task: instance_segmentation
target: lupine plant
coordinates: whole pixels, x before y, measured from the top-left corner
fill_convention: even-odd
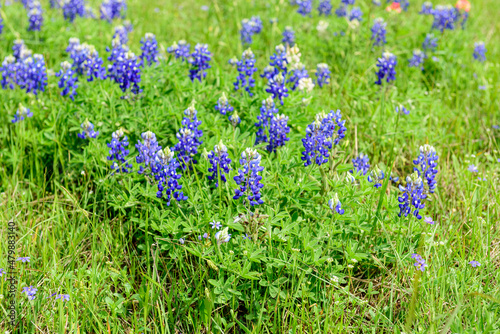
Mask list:
[[[229,172],[230,168],[231,160],[229,157],[227,148],[221,140],[218,144],[214,146],[214,150],[209,153],[207,157],[209,158],[210,166],[208,172],[213,174],[207,176],[209,180],[215,181],[215,186],[218,187],[219,185],[219,177],[222,182],[227,182],[226,176]]]
[[[127,8],[125,0],[104,0],[101,5],[100,10],[100,18],[107,21],[111,23],[115,19],[120,18],[125,18],[125,13]]]
[[[58,85],[60,89],[62,87],[61,96],[65,96],[68,95],[73,101],[76,94],[76,88],[78,87],[77,82],[78,82],[78,78],[75,72],[72,68],[72,65],[66,61],[61,63],[61,67],[60,71],[55,75],[60,78]]]
[[[423,65],[425,58],[425,53],[418,49],[413,51],[413,55],[411,59],[409,59],[409,66],[412,67],[416,67],[421,69],[422,70],[424,69]]]
[[[129,150],[126,148],[129,144],[127,136],[124,135],[124,130],[120,129],[112,133],[112,138],[111,142],[106,145],[110,148],[109,152],[109,156],[106,158],[110,161],[112,161],[111,168],[114,172],[112,174],[121,172],[124,173],[129,173],[133,165],[127,162],[126,157],[129,153]]]
[[[395,68],[397,64],[397,60],[396,56],[389,52],[384,52],[380,58],[378,58],[377,66],[378,68],[376,85],[382,85],[382,80],[385,78],[386,83],[389,83],[395,80],[396,71]]]
[[[331,84],[330,83],[330,78],[331,72],[328,65],[324,63],[321,63],[317,65],[316,75],[317,77],[316,84],[321,88],[325,85]]]
[[[219,111],[221,115],[226,115],[227,113],[231,113],[234,109],[230,104],[225,93],[222,93],[222,95],[218,100],[216,105],[215,106],[215,110]]]
[[[264,166],[260,166],[261,160],[261,156],[255,149],[247,148],[241,155],[240,164],[242,168],[238,170],[238,175],[234,177],[235,182],[239,185],[239,188],[235,189],[235,194],[232,199],[238,199],[241,197],[245,197],[250,205],[253,206],[259,205],[264,203],[260,192],[264,185],[260,182],[263,178],[259,174],[264,170]]]
[[[409,214],[413,214],[417,219],[423,219],[419,211],[426,207],[424,201],[427,197],[422,180],[419,176],[417,171],[415,172],[406,178],[406,186],[399,185],[399,190],[403,193],[398,198],[400,210],[399,217],[405,216],[406,218]]]
[[[25,107],[21,104],[20,104],[13,119],[12,118],[12,123],[15,123],[24,120],[24,119],[33,117],[33,112],[30,111],[30,109]]]
[[[87,118],[81,125],[82,132],[77,134],[78,137],[82,139],[89,139],[94,138],[94,139],[98,136],[99,132],[94,130],[94,124],[92,124]]]
[[[322,15],[329,16],[331,15],[332,7],[331,0],[320,0],[320,2],[318,6],[318,11],[320,16]]]
[[[383,19],[382,18],[378,18],[374,20],[374,23],[371,29],[372,34],[371,39],[373,42],[373,46],[381,46],[386,44],[387,43],[386,38],[386,29],[387,25]]]
[[[194,51],[188,59],[188,61],[191,66],[189,73],[189,78],[193,81],[196,79],[201,82],[206,76],[206,70],[212,67],[209,64],[211,58],[211,54],[208,50],[208,45],[204,44],[196,44]]]
[[[182,175],[177,173],[177,169],[180,167],[179,163],[175,157],[173,151],[167,147],[166,148],[157,152],[153,171],[155,174],[155,178],[158,183],[158,187],[157,198],[166,198],[167,207],[171,204],[171,200],[175,198],[178,202],[187,200],[188,198],[181,190],[183,186],[178,183]]]
[[[202,142],[200,139],[203,134],[203,131],[199,129],[199,125],[201,125],[201,121],[198,120],[197,115],[197,111],[195,108],[195,102],[193,101],[189,107],[184,112],[185,116],[182,121],[182,128],[178,131],[176,135],[178,142],[173,149],[174,151],[178,152],[177,157],[181,167],[184,171],[191,163],[196,164],[197,162],[194,156],[198,153],[198,149]]]
[[[85,14],[85,4],[84,0],[63,0],[63,4],[62,6],[64,18],[70,22],[73,22],[77,16],[83,17]]]
[[[150,66],[154,63],[158,62],[158,57],[159,53],[158,46],[155,35],[151,33],[146,33],[145,37],[141,41],[141,48],[142,52],[140,57],[142,61],[143,66],[146,64]]]
[[[141,134],[142,142],[139,140],[135,146],[138,152],[138,156],[136,156],[136,162],[140,165],[138,173],[143,175],[145,169],[149,169],[153,168],[156,160],[157,152],[162,149],[158,144],[158,142],[154,133],[150,131],[147,131]]]
[[[234,83],[234,87],[236,91],[243,87],[248,93],[251,97],[254,94],[251,92],[251,88],[255,87],[255,80],[253,76],[257,69],[255,66],[255,57],[251,49],[246,49],[242,55],[242,59],[236,62],[238,73],[237,79]]]
[[[426,184],[426,192],[430,193],[434,193],[436,186],[435,176],[438,172],[437,167],[437,161],[439,158],[434,147],[427,144],[420,147],[420,153],[418,157],[412,162],[417,166],[413,168],[418,173],[418,177],[425,178]]]

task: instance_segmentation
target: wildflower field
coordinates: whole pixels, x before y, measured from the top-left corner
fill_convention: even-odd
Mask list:
[[[480,333],[500,333],[500,47],[499,1],[435,0],[431,3],[420,0],[103,0],[3,0],[0,9],[0,246],[0,328],[3,333]]]

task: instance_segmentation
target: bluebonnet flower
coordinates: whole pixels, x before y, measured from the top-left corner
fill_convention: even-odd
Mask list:
[[[127,162],[125,157],[129,154],[129,150],[125,148],[129,145],[127,136],[124,136],[124,133],[122,129],[120,129],[112,133],[112,138],[111,142],[106,145],[110,148],[109,153],[110,155],[106,158],[110,161],[114,161],[113,162],[110,168],[116,172],[120,172],[129,173],[132,166],[131,164]],[[122,166],[120,167],[119,162]],[[124,138],[121,140],[122,136]]]
[[[371,29],[372,35],[371,34],[371,39],[373,42],[373,46],[381,46],[387,43],[386,38],[386,29],[387,25],[382,18],[378,18],[374,20],[374,23]]]
[[[259,16],[254,16],[250,19],[243,19],[241,22],[242,27],[240,31],[240,37],[243,45],[250,44],[251,44],[253,40],[252,36],[261,32],[263,27],[262,22]]]
[[[425,222],[431,225],[434,225],[435,223],[432,218],[433,217],[426,217],[424,218],[424,222]]]
[[[473,164],[471,164],[468,168],[468,170],[472,173],[477,173],[479,172],[477,167]]]
[[[343,4],[342,4],[335,10],[335,14],[339,17],[346,17],[347,15],[347,6]]]
[[[244,236],[242,236],[242,237],[243,240],[248,239],[246,240],[251,240],[251,236],[249,236],[246,232]]]
[[[22,291],[21,292],[26,294],[29,300],[34,300],[36,296],[35,296],[38,289],[32,286],[28,286],[30,287],[23,287]]]
[[[435,39],[433,34],[427,34],[425,39],[422,45],[423,50],[426,51],[435,51],[435,50],[437,47],[437,39],[436,37]]]
[[[119,43],[123,44],[127,44],[129,39],[128,35],[129,33],[126,27],[122,25],[118,25],[120,26],[116,26],[115,29],[113,36],[113,40],[115,40],[117,37],[119,41]]]
[[[231,115],[229,116],[229,120],[234,128],[241,122],[241,118],[239,116],[236,111]]]
[[[273,98],[275,98],[279,99],[282,105],[284,104],[283,98],[287,97],[289,96],[288,92],[288,88],[285,85],[285,78],[284,78],[282,73],[277,73],[270,80],[269,78],[267,89],[266,87],[266,92],[272,94]]]
[[[168,47],[167,50],[168,53],[174,54],[174,55],[176,59],[181,58],[182,62],[188,59],[190,55],[190,44],[183,40],[179,40],[181,41],[175,42],[171,45],[173,46]]]
[[[27,93],[32,93],[37,95],[39,91],[45,91],[45,87],[47,86],[47,72],[43,55],[37,54],[26,58],[19,63],[17,75],[17,83],[21,89],[26,89]]]
[[[178,201],[187,200],[188,197],[181,191],[182,187],[178,181],[181,177],[181,175],[177,174],[177,170],[180,166],[171,149],[167,147],[166,148],[157,152],[154,169],[155,177],[158,183],[158,187],[157,198],[163,198],[165,192],[167,202],[167,206],[169,206],[172,198]]]
[[[312,0],[298,0],[297,3],[299,7],[297,11],[297,13],[301,14],[303,16],[311,16],[312,6]]]
[[[338,145],[345,136],[346,129],[344,125],[346,121],[341,119],[341,113],[339,109],[336,112],[332,111],[328,114],[324,112],[317,114],[313,123],[307,126],[306,131],[306,137],[302,139],[304,150],[301,159],[305,161],[304,166],[307,166],[314,162],[315,164],[320,165],[327,162],[330,155],[329,151],[332,147],[333,144]]]
[[[108,56],[107,60],[113,63],[121,60],[129,50],[128,46],[122,44],[119,38],[114,38],[112,41],[112,48],[107,47],[106,50],[111,53],[109,57]],[[112,65],[108,65],[108,71],[109,75],[107,76],[114,80],[115,73],[118,69],[116,66]]]
[[[352,159],[353,166],[356,171],[356,173],[361,173],[362,175],[366,175],[370,167],[369,161],[369,157],[366,155],[361,153],[357,158]],[[354,172],[353,168],[352,170],[351,168],[350,173],[354,174]]]
[[[71,46],[71,45],[67,47],[70,49],[70,57],[73,61],[72,66],[75,72],[81,75],[86,71],[86,65],[89,53],[89,52],[92,47],[86,43],[82,43],[84,44],[79,44]]]
[[[31,118],[33,115],[29,108],[24,107],[22,104],[20,104],[18,109],[17,110],[15,116],[14,114],[14,119],[12,119],[12,123],[15,123],[23,120],[26,118]]]
[[[28,30],[31,31],[40,31],[43,23],[42,8],[40,2],[36,1],[32,1],[30,4],[30,8],[27,14],[28,16],[29,25]]]
[[[445,6],[441,5],[437,5],[432,12],[434,20],[432,27],[434,29],[436,29],[442,32],[447,29],[451,30],[455,29],[455,24],[459,18],[458,15],[458,11],[450,5]]]
[[[378,67],[377,78],[376,84],[381,86],[383,78],[385,78],[387,83],[395,80],[396,71],[395,68],[397,64],[397,60],[396,56],[389,52],[384,52],[380,58],[378,58],[377,67]]]
[[[88,18],[95,19],[96,17],[93,10],[91,6],[86,5],[84,9],[84,14],[83,16],[84,18]]]
[[[286,141],[291,140],[287,136],[290,131],[290,127],[288,125],[288,117],[282,114],[278,114],[272,117],[269,129],[269,143],[266,149],[270,152],[276,152],[277,148],[285,145]]]
[[[225,93],[222,93],[222,96],[218,99],[217,104],[215,107],[215,109],[221,113],[222,115],[226,115],[227,113],[231,113],[234,109],[229,103],[229,102]]]
[[[231,234],[228,233],[228,227],[226,227],[226,228],[221,231],[220,231],[215,234],[215,238],[217,242],[218,245],[229,242],[229,241],[231,238]]]
[[[271,121],[274,116],[279,112],[271,95],[267,99],[262,101],[262,105],[260,109],[261,112],[259,116],[257,116],[257,123],[254,124],[258,129],[257,131],[255,145],[261,143],[268,142],[268,138],[267,136],[269,129],[271,125]]]
[[[95,79],[100,79],[102,80],[106,78],[106,69],[103,65],[103,61],[93,46],[89,46],[86,62],[84,66],[86,68],[87,80],[88,82],[92,82]]]
[[[370,173],[367,179],[370,183],[374,183],[374,187],[376,188],[380,188],[382,185],[382,181],[385,177],[385,173],[377,166],[376,165]]]
[[[70,299],[70,298],[69,294],[57,294],[55,293],[50,296],[53,297],[55,296],[56,301],[58,299],[60,299],[64,301],[69,301]]]
[[[422,4],[422,8],[419,14],[426,15],[432,15],[433,13],[433,4],[431,2],[427,1]]]
[[[16,259],[16,261],[20,261],[24,263],[29,262],[30,262],[30,257],[20,257]]]
[[[269,80],[274,77],[276,70],[273,66],[269,65],[264,68],[264,72],[260,75],[262,78],[267,78],[265,79]]]
[[[70,63],[66,61],[61,63],[61,70],[55,75],[60,78],[58,84],[59,88],[63,89],[61,92],[61,96],[69,95],[69,96],[73,101],[76,94],[76,91],[78,78]]]
[[[185,116],[182,121],[183,126],[176,135],[179,141],[172,150],[178,152],[177,157],[180,163],[181,168],[185,170],[191,161],[195,164],[198,162],[193,158],[198,152],[198,148],[202,142],[200,139],[203,133],[198,127],[202,123],[197,118],[197,112],[194,105],[194,100],[191,105],[184,111]]]
[[[437,163],[438,157],[436,153],[435,148],[427,144],[420,147],[420,153],[418,157],[413,161],[416,166],[414,169],[418,174],[419,177],[425,178],[427,186],[425,190],[430,193],[434,193],[436,186],[435,176],[438,172],[437,167]]]
[[[331,72],[328,65],[324,63],[321,63],[317,65],[316,75],[317,77],[317,81],[316,81],[319,87],[322,88],[324,84],[325,85],[330,84],[330,78]]]
[[[188,61],[190,63],[191,67],[189,75],[191,81],[197,80],[200,81],[206,77],[206,70],[210,68],[209,62],[211,59],[211,54],[208,50],[207,44],[196,44],[194,51]]]
[[[352,9],[349,14],[349,21],[357,20],[358,21],[362,21],[362,16],[363,14],[360,8],[358,7],[356,7]]]
[[[331,0],[320,0],[319,6],[318,7],[318,11],[320,16],[323,15],[327,16],[331,15],[332,7]]]
[[[410,112],[407,108],[402,105],[400,105],[396,107],[396,112],[399,113],[401,111],[403,114],[408,115],[410,114]]]
[[[111,23],[115,19],[120,18],[125,18],[125,12],[127,8],[125,0],[104,0],[100,8],[100,17],[102,20],[106,20]]]
[[[139,85],[141,78],[141,71],[140,62],[138,58],[135,54],[128,50],[123,56],[116,59],[111,68],[108,67],[108,72],[112,73],[112,76],[110,75],[115,82],[118,83],[121,89],[124,93],[130,89],[133,94],[138,94],[142,91]]]
[[[98,131],[94,131],[94,126],[87,118],[81,125],[82,132],[77,134],[78,137],[82,139],[84,139],[88,138],[88,139],[97,137],[99,133]]]
[[[136,162],[140,165],[138,173],[140,174],[144,173],[145,168],[152,167],[155,162],[157,152],[162,148],[158,144],[156,136],[152,131],[147,131],[141,134],[142,142],[139,140],[135,146],[139,154],[136,157]]]
[[[217,230],[221,228],[222,226],[223,225],[219,222],[214,221],[209,223],[211,225],[212,229],[217,229]]]
[[[69,42],[67,47],[65,50],[68,54],[72,54],[75,50],[75,48],[81,44],[79,39],[74,37],[71,37],[69,40]]]
[[[427,198],[422,180],[419,176],[417,172],[415,172],[406,178],[406,188],[399,184],[399,189],[402,193],[402,195],[398,197],[400,211],[398,215],[400,218],[403,214],[406,218],[411,212],[417,219],[422,219],[422,216],[418,212],[425,207],[423,200]]]
[[[478,61],[482,62],[486,61],[486,58],[485,53],[487,52],[484,42],[478,42],[474,44],[476,45],[475,46],[473,54],[474,59],[478,60]]]
[[[184,238],[180,238],[179,241],[179,243],[183,245],[185,243],[185,239]]]
[[[355,0],[341,0],[341,3],[347,6],[349,5],[353,5],[355,4]]]
[[[417,267],[416,269],[421,271],[424,272],[427,265],[424,259],[419,255],[415,253],[411,255],[411,258],[415,260],[414,266]]]
[[[481,262],[480,264],[479,262],[474,260],[475,261],[470,261],[469,264],[472,265],[470,266],[474,268],[479,267],[481,266]]]
[[[338,197],[338,195],[336,192],[333,197],[333,198],[328,201],[328,204],[332,212],[333,213],[337,212],[339,215],[343,215],[345,211],[345,210],[341,208],[341,203]]]
[[[14,89],[17,82],[17,72],[18,64],[14,56],[8,55],[4,60],[0,68],[0,72],[2,75],[1,84],[3,89],[8,89],[6,88]]]
[[[64,0],[62,6],[64,18],[70,22],[73,22],[77,16],[83,17],[85,13],[85,1],[83,0]]]
[[[28,50],[23,40],[21,39],[16,39],[12,48],[13,52],[13,55],[16,60],[17,61],[25,59],[26,57],[31,55],[31,51]]]
[[[248,92],[250,96],[254,96],[251,90],[255,85],[255,80],[253,76],[257,69],[255,66],[255,61],[256,63],[255,57],[251,49],[248,49],[243,52],[241,60],[236,62],[238,72],[238,76],[235,83],[234,82],[234,87],[236,91],[243,87]]]
[[[4,26],[3,22],[3,19],[0,15],[0,35],[3,31]],[[1,4],[0,7],[1,9]]]
[[[146,61],[149,66],[154,62],[154,63],[158,62],[158,57],[159,53],[157,41],[155,35],[151,33],[146,33],[145,38],[141,40],[141,47],[142,53],[140,57],[144,65]]]
[[[275,70],[274,74],[278,72],[279,71],[287,71],[288,63],[287,51],[285,47],[281,44],[277,46],[276,45],[274,54],[270,57],[270,66],[274,66]],[[271,74],[271,76],[267,78],[271,78],[275,75]]]
[[[220,178],[223,182],[227,182],[226,176],[229,172],[231,160],[228,155],[227,151],[227,147],[223,144],[222,139],[218,144],[214,146],[214,150],[210,152],[207,156],[211,165],[211,166],[207,171],[213,174],[207,176],[209,180],[215,180],[216,184],[217,188],[219,184],[219,170],[220,172]]]
[[[259,173],[263,171],[264,167],[259,165],[261,161],[261,155],[254,149],[248,148],[242,152],[240,162],[243,168],[238,170],[238,175],[234,177],[235,182],[240,186],[239,189],[235,189],[235,194],[232,199],[238,199],[241,197],[246,195],[248,201],[251,206],[259,205],[265,203],[261,198],[260,190],[265,186],[261,183],[262,177]]]
[[[295,69],[291,71],[289,77],[287,81],[287,83],[293,84],[291,89],[294,90],[298,89],[299,83],[301,79],[305,78],[309,78],[309,75],[307,70],[303,64],[302,63],[298,63]]]
[[[286,45],[293,46],[295,43],[295,33],[291,26],[286,26],[284,32],[283,31],[283,36],[282,43],[284,43]]]
[[[417,67],[421,69],[422,70],[424,69],[423,64],[425,59],[425,55],[422,51],[417,49],[413,51],[413,55],[411,59],[409,59],[409,67]]]

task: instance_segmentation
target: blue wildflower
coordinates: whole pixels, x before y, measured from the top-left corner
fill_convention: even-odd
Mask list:
[[[345,211],[345,210],[341,208],[341,203],[338,197],[338,195],[336,192],[333,197],[333,198],[328,201],[328,204],[332,212],[333,213],[337,212],[339,215],[343,215]]]
[[[406,178],[406,188],[399,184],[399,189],[402,193],[402,195],[398,197],[400,211],[398,215],[400,218],[403,214],[406,218],[411,212],[417,219],[422,219],[422,216],[418,212],[425,207],[423,200],[427,198],[422,180],[419,176],[417,172],[415,172]]]
[[[286,45],[293,46],[295,43],[295,33],[291,26],[287,26],[283,32],[283,36],[282,43],[284,43]]]
[[[242,27],[240,31],[240,37],[243,45],[247,45],[252,43],[253,39],[252,36],[261,32],[263,27],[262,22],[259,16],[254,16],[250,19],[243,19],[241,22]]]
[[[370,183],[374,183],[374,187],[376,188],[380,188],[382,185],[382,181],[385,177],[385,173],[377,166],[376,165],[370,173],[367,179]]]
[[[122,129],[120,129],[112,133],[112,138],[111,142],[106,145],[110,148],[109,153],[110,155],[106,158],[110,161],[114,161],[113,162],[110,168],[116,172],[120,172],[129,173],[132,166],[131,164],[127,162],[125,157],[129,154],[129,150],[125,148],[129,145],[127,136],[124,136],[124,133]],[[121,140],[122,136],[124,138]]]
[[[419,255],[415,253],[411,255],[411,258],[415,260],[414,266],[417,267],[416,269],[421,271],[424,272],[427,265],[425,260]]]
[[[325,85],[330,84],[330,78],[331,72],[328,65],[324,63],[321,63],[317,65],[316,75],[317,77],[317,83],[320,88],[322,88],[324,84]]]
[[[6,88],[14,89],[17,82],[17,72],[18,64],[14,56],[8,55],[4,60],[0,68],[0,72],[2,76],[1,81],[1,85],[3,89],[8,89]]]
[[[70,300],[70,296],[67,294],[57,294],[55,293],[50,296],[53,297],[55,296],[56,301],[58,299],[60,299],[64,301],[68,301]]]
[[[31,3],[31,7],[27,13],[28,17],[29,25],[28,30],[31,31],[40,31],[43,23],[42,8],[40,2],[36,1],[32,1]]]
[[[425,190],[430,193],[434,193],[436,186],[435,176],[438,172],[437,167],[437,163],[438,157],[436,153],[435,148],[427,144],[420,147],[420,153],[418,157],[412,162],[417,166],[413,168],[418,174],[419,177],[425,178],[427,186]]]
[[[45,87],[47,86],[47,72],[43,55],[37,54],[26,58],[19,63],[17,75],[17,83],[21,89],[25,89],[27,93],[32,93],[37,95],[39,91],[45,91]]]
[[[71,45],[66,48],[70,50],[70,57],[73,61],[72,66],[75,72],[81,75],[86,71],[86,67],[89,54],[91,48],[94,48],[86,43],[82,43],[84,44]]]
[[[298,0],[297,3],[299,7],[297,11],[297,13],[301,14],[303,16],[311,16],[312,6],[312,0]]]
[[[266,92],[272,94],[273,98],[275,98],[279,99],[282,105],[284,104],[283,98],[287,97],[290,95],[288,93],[288,89],[285,85],[285,78],[284,78],[282,73],[277,73],[268,81],[268,85],[266,89]]]
[[[229,241],[231,238],[231,234],[228,233],[228,227],[226,227],[226,228],[221,231],[220,231],[215,234],[215,238],[217,242],[218,245],[229,242]]]
[[[419,14],[426,15],[432,15],[433,13],[433,4],[431,2],[427,1],[422,4],[422,8]]]
[[[31,51],[27,48],[23,40],[21,39],[16,39],[12,48],[13,52],[13,55],[16,60],[17,61],[22,60],[31,55]]]
[[[468,168],[468,170],[472,173],[477,173],[479,172],[477,167],[473,164],[471,164]]]
[[[86,68],[87,80],[88,82],[92,82],[95,79],[100,79],[102,80],[106,78],[106,69],[103,65],[103,60],[93,46],[90,46],[88,50],[86,62],[84,67]]]
[[[373,42],[373,46],[381,46],[386,44],[387,43],[386,38],[386,29],[387,25],[382,18],[378,18],[374,20],[374,23],[371,29],[372,34],[371,39]]]
[[[159,53],[157,41],[155,35],[151,33],[146,33],[145,38],[141,40],[141,47],[142,53],[140,57],[144,66],[145,63],[147,63],[150,67],[152,63],[154,63],[158,62],[158,57]]]
[[[436,29],[442,32],[447,29],[451,30],[455,29],[455,24],[459,18],[458,16],[459,14],[457,10],[450,5],[445,6],[441,5],[437,5],[432,12],[434,20],[432,27],[434,29]]]
[[[486,58],[485,53],[487,52],[484,42],[478,42],[474,44],[476,45],[475,46],[473,54],[474,59],[479,61],[482,62],[486,61]]]
[[[208,175],[208,179],[216,181],[216,188],[219,184],[219,171],[220,173],[220,178],[223,182],[227,182],[226,176],[229,172],[231,161],[229,157],[227,148],[221,140],[218,144],[214,146],[214,150],[210,152],[207,156],[211,165],[211,166],[207,171],[213,174]]]
[[[335,112],[331,110],[329,114],[322,112],[316,115],[315,121],[306,127],[306,137],[302,139],[304,150],[301,159],[305,161],[304,166],[307,166],[314,162],[315,164],[320,165],[327,162],[330,154],[329,151],[332,147],[333,144],[338,145],[345,136],[346,129],[344,125],[346,121],[341,119],[341,113],[339,109]]]
[[[435,39],[433,34],[427,34],[425,39],[422,45],[423,50],[426,51],[435,51],[435,50],[437,47],[437,39],[436,37]]]
[[[409,67],[416,67],[422,69],[420,70],[424,70],[423,64],[425,59],[425,53],[418,49],[413,51],[413,55],[411,59],[409,59]]]
[[[320,16],[322,15],[329,16],[331,15],[332,7],[331,0],[320,0],[319,6],[318,7],[318,11]]]
[[[481,262],[480,264],[479,262],[474,260],[475,261],[470,261],[469,264],[472,265],[470,266],[474,268],[479,267],[481,266]]]
[[[384,52],[380,58],[379,57],[377,65],[378,69],[377,76],[378,80],[375,82],[378,86],[382,84],[382,79],[385,78],[387,83],[395,80],[396,71],[395,68],[397,64],[397,60],[396,56],[389,52]]]
[[[65,19],[72,23],[75,19],[78,16],[83,17],[85,13],[85,1],[83,0],[64,0],[62,8],[63,10],[63,14]]]
[[[355,0],[341,0],[341,3],[347,6],[349,5],[353,5],[355,4]]]
[[[66,61],[61,63],[61,67],[60,71],[55,75],[60,78],[58,86],[63,89],[61,92],[61,96],[69,95],[69,96],[73,101],[76,94],[78,78],[75,72],[72,68],[72,65]]]
[[[78,137],[82,139],[84,139],[88,138],[88,139],[97,137],[99,133],[98,131],[94,131],[94,126],[87,118],[81,125],[82,132],[77,134]]]
[[[255,80],[253,76],[257,69],[255,66],[256,61],[253,53],[250,48],[243,52],[241,60],[236,62],[238,72],[238,76],[235,83],[234,82],[234,87],[236,91],[244,87],[247,92],[248,92],[250,96],[254,96],[251,90],[255,85]]]
[[[362,175],[366,175],[370,167],[369,161],[369,157],[366,155],[361,153],[357,158],[352,159],[353,166],[356,171],[356,173],[361,173]],[[354,172],[353,168],[352,170],[351,168],[350,173],[354,173]]]
[[[215,107],[215,109],[221,113],[223,115],[227,115],[225,114],[230,113],[235,109],[230,105],[225,93],[222,93],[222,96],[219,98]]]
[[[179,40],[181,41],[175,42],[174,41],[173,45],[167,48],[167,52],[173,54],[175,54],[174,55],[176,59],[181,58],[182,62],[188,59],[190,55],[190,44],[183,40]]]
[[[343,4],[342,4],[335,10],[335,14],[339,17],[346,17],[347,15],[347,6]]]
[[[432,218],[433,217],[425,217],[424,220],[425,223],[432,225],[436,224],[435,223]]]
[[[156,155],[159,150],[161,150],[161,146],[159,146],[156,136],[153,132],[147,131],[141,134],[142,142],[139,140],[135,146],[139,154],[136,158],[136,162],[140,165],[138,173],[140,174],[144,173],[146,167],[151,169],[156,160]]]
[[[3,19],[0,15],[0,34],[2,34],[4,26],[3,21]],[[1,4],[0,7],[1,9]]]
[[[188,61],[190,63],[191,67],[189,75],[191,81],[197,80],[200,81],[206,77],[206,70],[210,68],[209,62],[211,59],[211,54],[208,50],[207,44],[196,44],[194,51]]]
[[[16,261],[20,261],[24,263],[28,262],[29,264],[30,260],[30,257],[20,257],[16,259]]]
[[[15,123],[23,120],[26,118],[31,118],[33,115],[29,108],[24,107],[22,104],[20,104],[18,109],[17,110],[15,116],[14,114],[14,119],[12,119],[12,123]],[[29,263],[29,259],[28,257],[28,261]]]
[[[402,105],[400,105],[396,107],[396,112],[399,113],[401,111],[403,114],[408,115],[410,114],[410,112],[407,108]]]
[[[272,97],[272,95],[265,100],[262,101],[262,105],[260,109],[261,112],[259,116],[257,116],[257,123],[254,124],[258,129],[257,131],[255,145],[261,143],[268,142],[267,134],[268,134],[272,119],[274,115],[278,113],[278,110]]]
[[[357,20],[358,21],[362,21],[362,16],[363,14],[360,8],[358,7],[356,7],[352,9],[349,14],[349,21]]]
[[[298,89],[301,79],[308,78],[309,78],[309,75],[307,70],[303,64],[299,62],[291,72],[290,70],[290,74],[287,83],[293,84],[292,85],[291,89],[294,90]]]
[[[126,27],[122,25],[120,25],[116,27],[113,35],[113,40],[118,39],[119,43],[123,44],[127,44],[129,40],[128,33],[129,35],[129,33]]]
[[[22,291],[21,292],[26,294],[29,300],[34,300],[36,296],[35,296],[38,290],[38,289],[32,286],[28,286],[30,287],[23,287]]]
[[[179,141],[172,150],[178,152],[177,157],[181,167],[184,171],[191,162],[195,164],[198,162],[193,158],[198,152],[198,148],[202,142],[200,139],[203,133],[198,127],[202,123],[197,118],[197,112],[194,105],[194,100],[191,105],[184,111],[185,116],[182,121],[183,128],[180,129],[176,136]]]
[[[128,89],[134,94],[139,94],[142,90],[139,85],[141,78],[141,71],[140,62],[138,58],[135,54],[128,50],[123,56],[116,59],[114,63],[111,66],[111,71],[108,66],[108,71],[112,74],[111,78],[117,83],[118,83],[121,89],[125,93]]]
[[[211,225],[212,229],[217,229],[217,230],[221,228],[222,226],[223,225],[219,222],[214,221],[209,223]]]
[[[229,116],[229,120],[230,122],[234,128],[241,122],[241,118],[239,116],[236,111],[231,115]]]
[[[178,181],[182,176],[176,172],[180,166],[172,151],[168,147],[158,151],[156,157],[153,171],[155,174],[155,178],[158,183],[158,187],[157,198],[163,198],[165,193],[167,204],[169,206],[172,198],[178,201],[182,201],[188,199],[181,190],[182,188]]]
[[[278,114],[273,116],[270,123],[269,132],[269,143],[266,149],[270,152],[276,152],[277,148],[286,145],[284,144],[291,139],[287,136],[290,131],[290,127],[288,125],[288,117],[282,114]]]
[[[104,0],[100,8],[100,17],[102,20],[106,20],[111,23],[115,19],[120,18],[125,18],[125,12],[127,8],[125,0]]]
[[[265,203],[261,198],[260,190],[265,186],[261,183],[262,177],[259,173],[263,171],[264,167],[259,165],[261,161],[261,155],[254,149],[248,148],[242,152],[240,162],[243,168],[238,170],[238,175],[234,177],[235,182],[240,186],[239,189],[235,189],[235,194],[232,199],[238,199],[241,197],[246,195],[248,201],[251,206],[259,205]]]

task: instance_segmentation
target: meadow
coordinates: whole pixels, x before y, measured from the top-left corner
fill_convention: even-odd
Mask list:
[[[421,0],[380,1],[358,0],[178,0],[35,1],[6,1],[0,6],[0,78],[0,330],[4,333],[491,333],[500,333],[500,47],[499,1],[434,0],[430,7]]]

